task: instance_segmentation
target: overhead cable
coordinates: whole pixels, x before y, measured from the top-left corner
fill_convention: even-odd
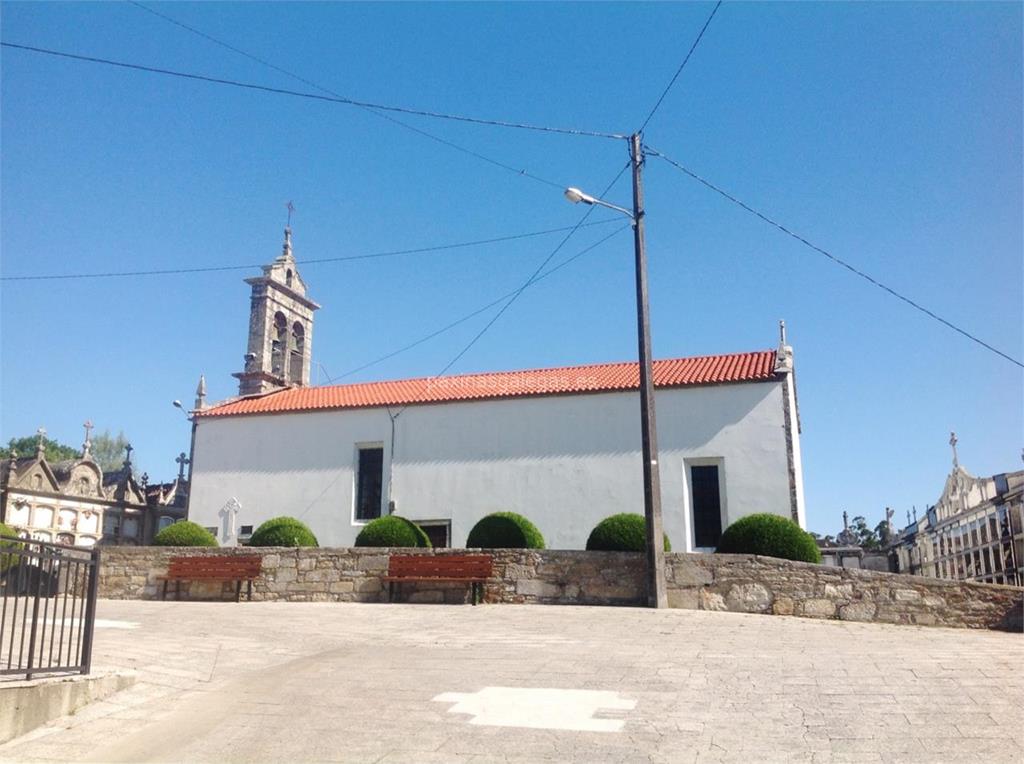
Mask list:
[[[496,306],[521,292],[524,288],[520,287],[499,297],[428,334],[404,346],[332,378],[328,378],[329,383],[350,376],[414,348],[456,327]],[[546,271],[537,275],[527,286],[532,286],[554,274],[631,226],[626,224]]]
[[[1024,363],[999,350],[990,344],[925,307],[839,257],[820,247],[754,208],[652,147],[645,146],[649,153],[660,158],[693,179],[750,213],[857,276],[952,330],[1019,367],[1024,368]]]
[[[469,241],[414,248],[335,257],[295,260],[296,264],[304,265],[343,262],[383,258],[457,249],[516,240],[575,230],[578,226],[565,226],[556,228]],[[260,262],[247,264],[185,268],[100,272],[69,274],[0,276],[0,281],[37,281],[156,276],[246,270],[264,267]],[[585,226],[598,226],[617,221],[614,217],[606,220],[588,222]]]
[[[569,128],[544,126],[472,117],[370,102],[343,97],[298,91],[254,83],[250,83],[207,75],[179,71],[92,56],[88,56],[34,46],[3,42],[0,46],[4,47],[74,60],[199,81],[288,96],[362,107],[431,118],[449,120],[496,127],[510,128],[578,136],[620,139],[626,137],[620,134]]]
[[[339,98],[345,98],[341,94],[262,58],[213,36],[199,29],[149,7],[135,0],[127,0],[134,6],[219,46],[326,94]],[[517,168],[446,139],[397,118],[391,114],[366,106],[356,106],[367,112],[450,148],[515,174],[555,188],[564,188],[564,184],[555,182],[521,168]]]
[[[723,0],[718,0],[680,65],[637,132],[642,132],[659,108],[687,64],[700,42],[704,34],[721,5]]]

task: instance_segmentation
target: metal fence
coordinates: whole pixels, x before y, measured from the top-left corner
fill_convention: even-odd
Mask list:
[[[99,578],[99,550],[0,536],[0,678],[32,678],[38,674],[61,673],[89,673],[90,669]]]

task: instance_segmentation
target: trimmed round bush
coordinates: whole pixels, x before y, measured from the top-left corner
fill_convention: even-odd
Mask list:
[[[723,533],[716,551],[722,553],[754,554],[810,563],[821,563],[821,553],[813,537],[788,518],[768,513],[758,513],[741,518],[728,527]]]
[[[476,523],[469,533],[466,544],[467,548],[514,548],[545,549],[545,543],[542,535],[535,525],[523,516],[512,512],[497,512],[486,516]]]
[[[604,518],[590,533],[586,545],[587,551],[626,551],[641,552],[646,550],[646,521],[643,515],[633,513],[621,513]],[[665,551],[671,551],[671,546],[667,534],[663,534]]]
[[[153,539],[153,545],[160,546],[218,547],[218,543],[215,537],[203,527],[192,521],[181,521],[168,526],[159,532]]]
[[[266,521],[257,528],[250,538],[249,546],[268,547],[318,547],[318,541],[308,526],[297,519],[285,516],[281,516]]]
[[[432,546],[425,532],[413,522],[403,517],[396,515],[390,515],[373,520],[365,525],[356,538],[355,547],[413,547],[428,548]]]

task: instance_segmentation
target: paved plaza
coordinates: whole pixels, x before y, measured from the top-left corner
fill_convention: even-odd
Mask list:
[[[452,606],[310,603],[201,603],[101,601],[96,636],[96,671],[136,671],[136,686],[0,747],[1,761],[261,761],[428,762],[958,761],[1019,762],[1024,758],[1024,640],[1017,634],[916,627],[901,627],[699,611],[537,606]]]

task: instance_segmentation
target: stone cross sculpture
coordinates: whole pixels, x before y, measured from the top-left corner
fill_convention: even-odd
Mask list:
[[[951,432],[950,436],[949,445],[951,446],[953,454],[953,463],[955,469],[959,466],[958,461],[958,456],[956,448],[958,441],[955,432]]]
[[[222,519],[223,546],[237,546],[237,541],[236,525],[238,513],[241,508],[240,502],[233,496],[219,511],[218,513]]]
[[[179,465],[178,476],[178,481],[183,483],[184,477],[184,472],[186,465],[190,464],[190,460],[183,451],[174,461]]]

